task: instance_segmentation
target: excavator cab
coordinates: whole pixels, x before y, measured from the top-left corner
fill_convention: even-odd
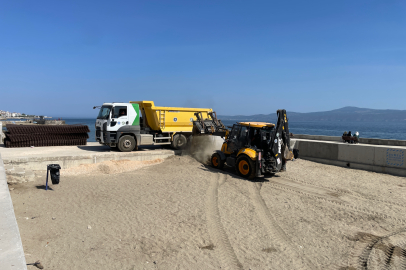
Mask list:
[[[225,137],[225,141],[222,146],[221,150],[217,150],[211,157],[211,163],[213,167],[221,169],[226,165],[234,167],[240,176],[250,179],[260,176],[267,173],[275,173],[286,170],[286,162],[292,159],[294,154],[289,150],[290,142],[288,125],[288,121],[285,110],[277,110],[278,119],[276,124],[261,122],[241,122],[234,124],[230,131],[225,131],[224,126],[219,127],[210,119],[201,120],[199,118],[195,125],[200,134],[220,135]],[[205,128],[201,127],[205,124]]]

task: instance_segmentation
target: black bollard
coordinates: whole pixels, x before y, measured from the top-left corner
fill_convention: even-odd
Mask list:
[[[47,164],[47,169],[46,186],[46,191],[48,188],[48,172],[50,172],[52,184],[59,184],[60,180],[60,171],[59,171],[61,168],[59,164],[49,164],[48,166]]]
[[[293,151],[294,159],[298,159],[299,157],[299,149],[293,149]]]

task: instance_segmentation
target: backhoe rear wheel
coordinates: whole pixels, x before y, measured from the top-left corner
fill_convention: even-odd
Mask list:
[[[245,178],[252,179],[255,177],[255,166],[253,161],[248,157],[244,155],[238,157],[236,163],[236,169],[239,175]]]
[[[221,158],[219,154],[218,153],[214,153],[211,157],[211,163],[213,167],[219,169],[223,169],[224,165],[224,160],[221,160]]]

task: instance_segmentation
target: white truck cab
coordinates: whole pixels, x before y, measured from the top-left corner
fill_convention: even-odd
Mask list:
[[[96,128],[96,140],[102,144],[108,145],[112,147],[119,147],[121,151],[131,151],[135,149],[137,145],[136,140],[136,135],[140,136],[140,125],[139,106],[138,104],[122,103],[104,103],[101,107],[97,117],[95,126]],[[121,138],[121,144],[119,144]]]

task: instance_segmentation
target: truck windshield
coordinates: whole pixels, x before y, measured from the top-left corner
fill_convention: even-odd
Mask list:
[[[99,112],[97,119],[108,119],[109,117],[112,106],[102,106]]]

